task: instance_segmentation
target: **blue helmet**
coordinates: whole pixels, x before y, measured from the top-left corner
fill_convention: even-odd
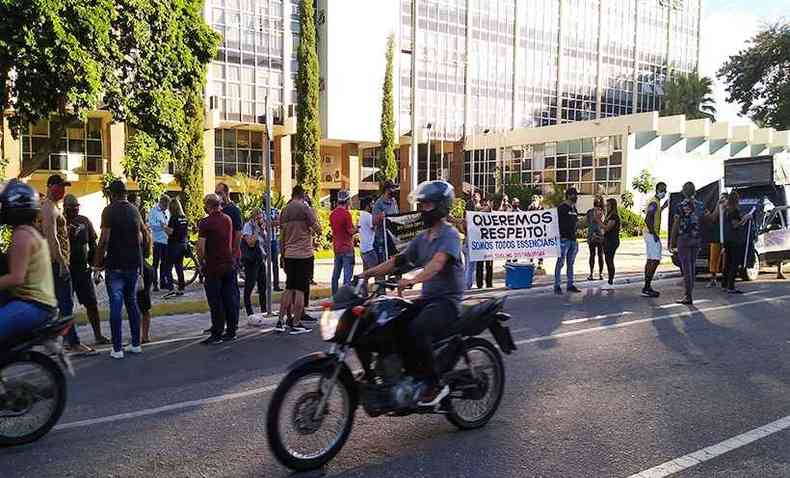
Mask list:
[[[32,223],[38,215],[41,209],[37,193],[34,188],[18,180],[14,179],[7,183],[0,194],[0,223],[13,226]]]

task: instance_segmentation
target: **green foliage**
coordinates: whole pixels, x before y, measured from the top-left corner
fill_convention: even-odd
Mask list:
[[[163,148],[173,152],[184,150],[188,135],[187,92],[202,89],[205,76],[205,66],[215,54],[220,38],[202,19],[203,0],[0,0],[0,109],[14,108],[15,114],[10,119],[12,133],[16,135],[23,126],[54,114],[52,140],[37,151],[35,158],[20,174],[25,177],[40,166],[59,140],[67,122],[84,119],[86,113],[99,107],[109,110],[116,121],[126,121],[131,127],[147,133]]]
[[[177,150],[174,156],[175,178],[182,190],[183,207],[190,224],[195,224],[204,216],[203,205],[203,161],[205,156],[203,140],[204,118],[204,107],[202,89],[195,88],[189,96],[186,105],[187,109],[186,116],[188,120],[187,129],[187,136],[184,148]]]
[[[522,184],[513,180],[506,184],[504,190],[512,202],[513,198],[519,198],[521,209],[526,210],[527,206],[531,203],[534,195],[540,194],[540,190],[534,186]]]
[[[728,101],[740,103],[742,113],[764,127],[773,127],[781,130],[790,129],[790,68],[790,21],[782,20],[771,25],[767,25],[748,42],[748,46],[729,58],[718,72],[718,76],[727,84]]]
[[[630,191],[626,191],[621,194],[620,199],[620,203],[623,208],[628,209],[632,209],[635,203],[633,193]]]
[[[254,210],[265,208],[265,194],[267,189],[265,181],[260,180],[243,174],[238,174],[233,177],[233,190],[239,194],[239,199],[236,203],[242,213],[242,217],[245,221],[250,219]],[[271,208],[283,209],[285,202],[283,196],[277,191],[272,191],[271,204]]]
[[[673,76],[665,82],[661,113],[664,116],[684,114],[687,119],[700,119],[707,118],[713,121],[716,115],[715,102],[712,91],[712,80],[707,77],[700,77],[696,71],[689,74],[678,74]]]
[[[450,215],[452,218],[459,219],[463,220],[465,218],[466,202],[463,198],[455,198],[451,207],[450,211]]]
[[[395,122],[393,100],[393,78],[394,36],[391,34],[388,38],[386,56],[386,64],[382,96],[381,127],[381,145],[379,155],[378,175],[381,182],[388,180],[394,181],[397,177],[398,167],[395,157],[396,140],[395,135]]]
[[[643,217],[629,209],[621,207],[618,210],[621,221],[621,237],[635,237],[641,235],[643,230],[644,230],[645,224]]]
[[[10,247],[12,231],[11,228],[5,225],[0,225],[0,253],[6,253]]]
[[[543,203],[545,207],[549,208],[553,208],[559,206],[565,199],[565,189],[557,184],[556,182],[552,181],[549,193],[544,195],[543,199]]]
[[[142,210],[148,211],[156,203],[167,188],[161,181],[161,174],[165,171],[166,165],[172,161],[172,156],[169,151],[163,150],[150,135],[140,131],[134,133],[127,143],[126,154],[122,162],[125,175],[136,182],[138,186]]]
[[[111,183],[115,180],[120,178],[111,172],[107,172],[103,174],[101,179],[102,183],[102,193],[105,199],[109,200],[110,196],[109,187]]]
[[[637,191],[643,194],[647,194],[652,191],[655,186],[655,179],[650,172],[646,169],[644,169],[632,181],[632,188]]]
[[[319,86],[319,66],[316,48],[316,30],[313,0],[300,0],[300,17],[301,33],[297,53],[299,67],[296,80],[296,87],[298,99],[297,108],[297,128],[294,147],[293,156],[297,166],[297,182],[303,186],[306,192],[312,199],[314,204],[318,204],[318,192],[320,184],[320,145]]]

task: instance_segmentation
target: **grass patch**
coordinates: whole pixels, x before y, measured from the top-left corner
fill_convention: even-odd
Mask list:
[[[160,317],[164,316],[201,313],[208,313],[209,307],[204,297],[201,299],[177,302],[161,302],[152,305],[151,314],[152,317]],[[310,296],[311,300],[327,298],[331,295],[331,288],[321,287],[323,288],[311,288]],[[88,324],[87,316],[84,309],[74,315],[78,325],[84,325]],[[109,321],[109,309],[100,309],[99,313],[102,321]],[[278,303],[282,294],[281,292],[273,292],[272,299],[272,303]],[[257,294],[253,294],[252,302],[255,306],[259,305]],[[239,305],[243,309],[243,303]]]

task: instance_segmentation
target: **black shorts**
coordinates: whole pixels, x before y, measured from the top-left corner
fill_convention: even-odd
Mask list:
[[[304,292],[308,292],[310,285],[310,281],[313,275],[314,257],[308,258],[284,258],[284,268],[286,276],[286,290],[296,290]]]
[[[96,293],[91,271],[71,271],[71,275],[72,287],[79,303],[84,306],[88,306],[97,305]]]

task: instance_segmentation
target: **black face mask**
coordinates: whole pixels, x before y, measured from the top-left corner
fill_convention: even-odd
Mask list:
[[[428,211],[421,211],[421,219],[423,223],[424,228],[430,228],[442,220],[443,216],[441,212],[436,207],[432,210]]]

